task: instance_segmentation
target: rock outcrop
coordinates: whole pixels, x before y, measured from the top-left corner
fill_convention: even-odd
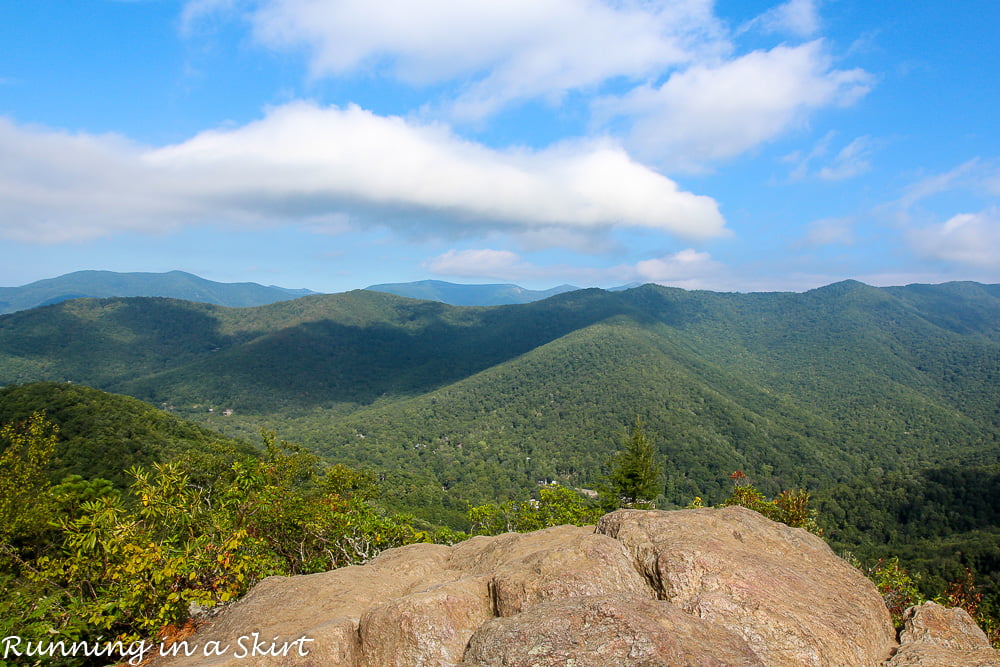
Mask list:
[[[926,606],[914,609],[899,642],[879,593],[859,572],[837,557],[821,539],[739,507],[668,512],[623,510],[604,516],[595,527],[561,526],[525,534],[478,537],[453,546],[420,544],[389,550],[367,564],[313,575],[269,578],[186,640],[176,657],[157,657],[156,667],[229,666],[245,665],[385,667],[409,665],[478,667],[648,665],[788,666],[943,665],[1000,665],[1000,661],[966,613]],[[971,662],[941,662],[958,657]]]
[[[959,608],[946,608],[934,602],[927,602],[922,605],[913,607],[907,610],[904,628],[900,634],[900,647],[889,663],[890,667],[916,666],[925,667],[988,667],[1000,665],[1000,652],[993,650],[983,630],[978,627],[968,613]]]

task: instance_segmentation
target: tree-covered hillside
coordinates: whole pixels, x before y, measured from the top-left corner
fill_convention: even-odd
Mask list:
[[[944,590],[948,583],[960,581],[971,571],[992,615],[1000,614],[1000,504],[1000,465],[988,466],[944,466],[880,474],[869,474],[824,490],[817,496],[818,515],[830,545],[840,551],[850,551],[867,563],[896,558],[920,576],[917,583],[928,596]]]
[[[1000,446],[1000,289],[969,283],[879,289],[850,281],[803,293],[724,294],[645,286],[620,292],[582,289],[524,305],[464,308],[367,291],[315,296],[255,308],[235,309],[164,299],[81,300],[0,317],[0,383],[67,379],[135,396],[234,433],[249,433],[264,425],[338,459],[414,477],[412,489],[441,488],[436,505],[519,496],[542,479],[589,487],[597,482],[626,425],[642,418],[667,467],[664,493],[671,502],[685,503],[695,494],[714,501],[725,493],[728,472],[745,469],[767,493],[794,486],[817,488],[861,474],[941,464],[995,464]]]
[[[49,478],[55,483],[70,475],[78,475],[86,479],[104,478],[121,488],[126,484],[125,472],[129,467],[182,459],[188,459],[192,469],[200,469],[206,477],[226,467],[237,458],[254,454],[257,450],[248,443],[227,438],[214,431],[201,427],[130,397],[110,394],[88,387],[64,383],[37,383],[0,389],[0,423],[12,424],[27,421],[34,413],[43,413],[48,421],[58,428],[56,448],[48,467]]]

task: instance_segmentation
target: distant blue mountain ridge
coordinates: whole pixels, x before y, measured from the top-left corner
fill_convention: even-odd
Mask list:
[[[574,291],[581,288],[570,285],[562,285],[546,290],[531,290],[512,284],[458,284],[435,280],[423,280],[414,282],[379,284],[364,288],[370,291],[383,292],[412,298],[437,301],[456,306],[484,306],[522,304],[536,301],[566,292]]]
[[[0,315],[50,305],[78,298],[144,297],[165,297],[232,307],[259,306],[321,293],[306,289],[291,289],[254,283],[224,283],[208,280],[193,274],[178,270],[160,273],[144,272],[118,272],[98,270],[83,270],[17,287],[0,287]],[[512,284],[459,284],[435,280],[372,285],[364,289],[418,299],[435,301],[458,306],[487,306],[529,303],[581,288],[570,285],[562,285],[545,290],[531,290]],[[637,285],[625,285],[608,291],[618,291]]]
[[[233,307],[259,306],[297,298],[316,293],[307,289],[290,289],[274,286],[265,286],[254,283],[223,283],[212,281],[181,271],[173,271],[162,273],[123,273],[108,271],[86,270],[67,274],[54,278],[41,280],[19,287],[0,287],[0,314],[26,310],[77,298],[138,297],[166,297]]]

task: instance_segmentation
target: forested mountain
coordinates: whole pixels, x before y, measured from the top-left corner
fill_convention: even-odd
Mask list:
[[[868,562],[898,557],[909,567],[924,574],[921,584],[927,593],[943,590],[947,582],[962,581],[967,568],[975,573],[975,580],[982,590],[997,595],[1000,591],[1000,508],[996,501],[1000,494],[1000,465],[988,466],[949,466],[866,475],[824,490],[818,499],[819,517],[831,546],[839,550],[850,550]],[[1000,606],[1000,597],[994,597],[991,604]]]
[[[79,475],[85,479],[104,478],[120,487],[126,484],[125,471],[132,466],[146,466],[152,463],[189,458],[194,468],[209,476],[236,458],[254,454],[256,449],[247,443],[225,437],[214,431],[201,427],[130,397],[111,394],[88,387],[65,383],[37,383],[0,389],[0,424],[11,424],[26,421],[33,413],[42,412],[47,420],[58,427],[58,444],[48,472],[52,482],[57,483],[67,475]]]
[[[462,308],[369,291],[312,296],[255,308],[236,309],[165,299],[80,300],[0,317],[0,384],[70,380],[129,395],[211,421],[214,427],[249,433],[262,425],[341,460],[413,477],[414,494],[439,487],[438,505],[519,495],[543,478],[581,487],[595,484],[625,425],[641,416],[666,462],[666,498],[684,504],[697,494],[713,501],[726,491],[729,471],[743,469],[768,492],[797,485],[817,488],[861,474],[935,464],[995,464],[1000,444],[1000,287],[966,283],[881,289],[850,281],[803,293],[724,294],[645,286],[620,292],[581,290],[522,305]]]
[[[254,283],[221,283],[212,281],[181,271],[162,273],[122,273],[107,271],[79,271],[54,278],[37,281],[20,287],[0,287],[0,313],[8,313],[85,297],[104,297],[159,296],[236,307],[264,305],[283,300],[298,298],[313,293],[305,289],[289,289],[273,286],[264,286]]]
[[[529,290],[513,284],[482,284],[476,285],[458,284],[434,280],[414,281],[416,282],[383,284],[368,286],[367,290],[389,293],[412,298],[437,301],[458,306],[483,306],[521,304],[543,299],[559,294],[580,289],[569,285],[563,285],[546,290]]]

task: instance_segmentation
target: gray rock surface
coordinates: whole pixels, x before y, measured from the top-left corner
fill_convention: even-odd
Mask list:
[[[475,667],[657,665],[819,666],[1000,664],[969,617],[927,606],[913,610],[899,645],[888,614],[874,585],[833,553],[821,539],[739,507],[668,512],[623,510],[604,516],[596,527],[560,526],[530,533],[474,538],[451,547],[421,544],[388,550],[367,564],[312,575],[268,578],[187,639],[190,656],[156,658],[155,667],[338,665],[361,667],[403,665]],[[959,656],[974,662],[945,663]]]

